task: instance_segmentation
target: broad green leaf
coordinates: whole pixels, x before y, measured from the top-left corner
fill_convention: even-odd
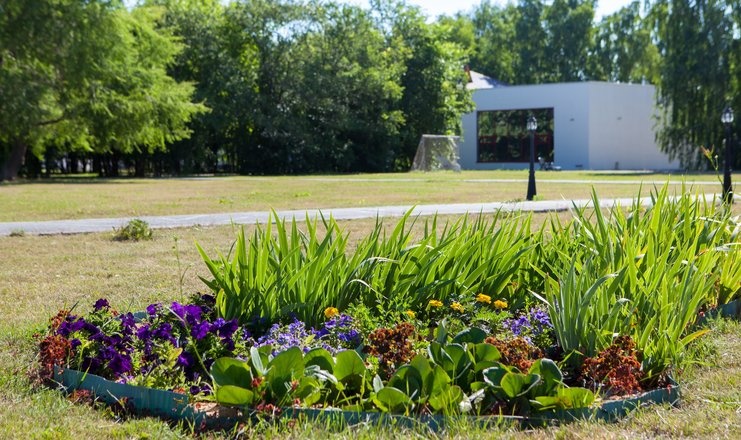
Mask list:
[[[504,366],[500,364],[500,365],[483,370],[483,375],[485,383],[492,387],[497,388],[501,388],[501,382],[503,377],[508,374],[508,370]]]
[[[217,386],[215,392],[215,398],[220,404],[232,406],[244,406],[251,405],[255,400],[255,396],[252,391],[238,386],[230,385],[225,385],[223,386]]]
[[[434,395],[439,393],[443,390],[448,388],[451,382],[451,378],[449,376],[441,366],[436,365],[432,373],[432,383],[429,392],[430,395]]]
[[[479,362],[496,362],[500,360],[501,356],[500,352],[494,345],[487,343],[479,343],[472,346],[474,361],[478,367]]]
[[[255,372],[259,376],[264,376],[268,370],[264,367],[264,363],[263,354],[255,347],[250,348],[250,362]]]
[[[396,413],[405,413],[408,407],[412,406],[412,400],[402,391],[392,387],[387,386],[377,392],[373,399],[376,404],[382,411]]]
[[[555,362],[547,358],[543,358],[534,362],[528,372],[531,374],[535,374],[540,375],[541,378],[545,387],[545,393],[548,393],[557,386],[563,382],[563,374]]]
[[[557,395],[567,405],[566,408],[577,408],[588,407],[595,401],[595,394],[590,390],[579,387],[573,387],[569,388],[563,387],[558,390]]]
[[[334,374],[338,381],[342,382],[351,376],[364,376],[367,370],[363,360],[357,352],[353,350],[346,350],[337,353],[335,361]]]
[[[445,346],[444,350],[450,358],[451,362],[452,363],[443,365],[443,366],[454,381],[458,380],[472,365],[472,362],[467,351],[462,345],[452,343]]]
[[[472,327],[464,330],[460,332],[453,337],[452,342],[461,344],[466,343],[470,343],[477,344],[481,343],[485,340],[487,336],[487,332],[479,328]]]
[[[302,399],[302,400],[314,393],[322,389],[322,387],[318,380],[312,377],[308,377],[304,376],[299,381],[298,385],[292,394],[292,397]]]
[[[539,382],[541,376],[534,374],[512,373],[507,373],[501,378],[500,385],[502,389],[509,398],[515,398],[524,395]]]
[[[292,347],[277,354],[269,363],[269,368],[267,376],[271,379],[276,378],[285,378],[288,380],[297,377],[303,373],[305,366],[301,349],[297,347]]]
[[[419,400],[422,396],[423,380],[418,370],[410,365],[403,365],[397,369],[397,370],[389,380],[387,386],[393,387],[402,391],[413,400]]]
[[[322,348],[315,348],[307,352],[304,356],[304,362],[307,367],[313,365],[317,365],[323,370],[333,373],[334,367],[335,362],[330,353],[326,349]]]
[[[543,410],[556,409],[565,409],[589,407],[594,402],[595,398],[594,393],[588,389],[575,387],[574,388],[560,387],[554,396],[536,396],[531,402],[535,408]]]
[[[216,360],[211,367],[211,375],[214,381],[214,385],[219,386],[233,385],[244,388],[252,388],[252,374],[247,362],[233,358],[223,357]]]
[[[430,397],[428,402],[433,409],[438,412],[442,412],[445,414],[452,414],[460,412],[459,404],[465,397],[465,395],[459,386],[449,386],[438,393]]]

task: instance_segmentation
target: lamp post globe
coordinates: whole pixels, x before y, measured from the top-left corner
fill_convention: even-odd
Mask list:
[[[527,121],[526,127],[529,133],[530,144],[529,165],[529,169],[528,186],[526,200],[532,201],[536,193],[534,162],[535,157],[534,140],[534,135],[537,128],[537,119],[531,114]]]
[[[725,149],[724,168],[723,191],[723,201],[727,204],[732,204],[734,197],[732,188],[731,167],[733,160],[733,142],[731,132],[731,127],[734,120],[734,115],[733,110],[728,104],[724,109],[721,115],[721,121],[725,128]]]

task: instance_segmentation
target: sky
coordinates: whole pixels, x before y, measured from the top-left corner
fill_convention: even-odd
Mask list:
[[[481,0],[406,0],[410,4],[420,6],[423,11],[432,19],[440,15],[452,15],[459,11],[468,12],[481,3]],[[595,12],[595,17],[596,21],[600,21],[603,16],[612,14],[624,6],[630,4],[632,0],[598,0]],[[357,4],[364,7],[368,7],[368,0],[345,0],[349,3]],[[508,3],[508,0],[489,0],[494,4],[504,5]]]

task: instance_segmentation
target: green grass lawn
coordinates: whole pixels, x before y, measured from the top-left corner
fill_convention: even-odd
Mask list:
[[[205,287],[197,277],[208,273],[193,244],[197,240],[211,255],[215,249],[226,253],[235,235],[232,227],[156,230],[152,242],[113,242],[110,234],[0,237],[0,255],[4,256],[0,272],[0,438],[191,438],[193,430],[183,425],[174,426],[154,418],[136,418],[120,421],[108,411],[70,403],[57,391],[33,387],[26,375],[34,359],[33,334],[45,326],[49,317],[59,309],[79,303],[84,312],[97,298],[106,297],[120,310],[139,310],[148,303],[178,300]],[[236,177],[212,179],[112,180],[81,182],[53,179],[49,182],[0,185],[0,203],[7,208],[0,212],[0,221],[257,210],[395,204],[500,201],[524,196],[526,172],[465,172],[457,175],[452,173],[305,177]],[[736,438],[741,430],[741,323],[720,320],[712,324],[713,331],[695,347],[705,364],[677,373],[684,389],[680,408],[657,406],[645,408],[616,424],[578,423],[555,428],[520,431],[505,428],[484,431],[470,426],[458,426],[440,435],[445,438],[677,438]],[[565,173],[539,173],[539,194],[547,195],[550,187],[571,198],[588,198],[592,179],[600,197],[637,195],[639,184],[614,182],[643,179],[645,188],[653,180],[681,182],[682,176],[632,175]],[[365,426],[342,431],[319,424],[300,423],[294,426],[246,427],[242,437],[319,438],[389,438],[429,436],[427,432],[399,431]],[[373,224],[372,219],[341,222],[352,238],[360,238]],[[715,182],[715,175],[688,176],[692,181]],[[568,217],[568,213],[535,215],[534,224],[540,224],[550,215]],[[580,183],[546,183],[547,179],[578,179]],[[206,433],[205,438],[233,437],[233,433]],[[514,182],[498,182],[491,179],[519,179]],[[702,185],[706,190],[719,191],[715,186]]]
[[[524,199],[527,189],[527,171],[480,171],[324,176],[232,177],[161,179],[101,179],[60,178],[0,185],[0,222],[92,218],[234,212],[372,206],[515,201]],[[681,190],[681,182],[686,182],[691,190],[705,193],[720,192],[720,186],[714,174],[678,175],[635,173],[571,172],[536,172],[538,197],[542,199],[588,199],[593,187],[601,198],[620,197],[634,197],[642,187],[645,194],[653,186],[671,182],[674,190]]]

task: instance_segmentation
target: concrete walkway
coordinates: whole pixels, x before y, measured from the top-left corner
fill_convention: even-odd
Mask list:
[[[125,225],[134,217],[147,221],[151,228],[175,228],[184,227],[266,223],[272,214],[268,211],[249,212],[161,216],[150,216],[28,222],[0,222],[0,236],[8,236],[12,234],[20,234],[41,235],[110,232]],[[459,215],[467,213],[492,213],[500,210],[507,211],[548,212],[567,210],[575,206],[584,207],[593,205],[590,199],[573,200],[506,202],[392,206],[277,211],[277,215],[283,219],[304,221],[306,217],[314,218],[322,214],[327,218],[331,216],[338,220],[348,220],[381,217],[400,217],[411,209],[414,215]],[[600,207],[610,207],[616,205],[631,206],[633,198],[600,199]],[[650,205],[650,197],[641,198],[641,204]],[[708,200],[719,199],[714,193],[705,196]]]

